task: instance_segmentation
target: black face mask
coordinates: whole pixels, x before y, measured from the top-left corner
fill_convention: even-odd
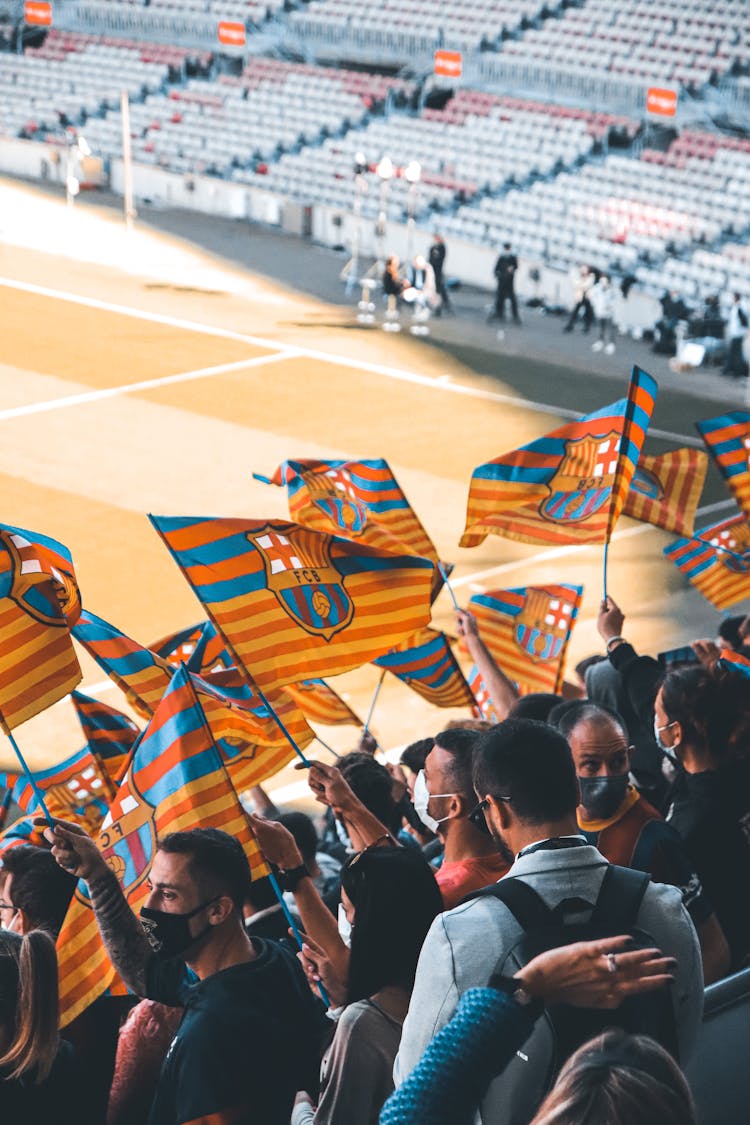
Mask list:
[[[612,777],[578,777],[581,794],[581,805],[593,820],[605,820],[610,818],[618,809],[624,800],[629,782],[629,777],[626,773],[620,776]]]
[[[197,936],[190,933],[189,920],[217,900],[211,899],[187,913],[174,913],[143,907],[140,912],[140,919],[152,949],[159,957],[166,958],[178,957],[205,936],[212,927],[208,924]]]

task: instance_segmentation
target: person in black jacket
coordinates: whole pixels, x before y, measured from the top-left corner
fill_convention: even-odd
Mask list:
[[[439,233],[434,233],[433,241],[428,254],[428,261],[432,267],[435,279],[435,289],[441,300],[441,304],[437,307],[435,315],[439,317],[443,311],[453,312],[445,282],[444,269],[446,254],[445,242]]]
[[[504,320],[505,302],[509,302],[515,323],[520,325],[520,321],[514,285],[515,274],[518,268],[518,259],[512,251],[511,244],[507,241],[503,247],[503,252],[499,255],[494,268],[494,274],[496,278],[496,293],[494,317],[501,321]]]

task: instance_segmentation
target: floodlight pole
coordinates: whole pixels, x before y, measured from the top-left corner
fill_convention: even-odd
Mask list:
[[[122,139],[124,187],[124,217],[127,230],[132,230],[136,213],[133,204],[132,153],[129,104],[129,98],[127,90],[123,88],[120,101],[121,107]]]

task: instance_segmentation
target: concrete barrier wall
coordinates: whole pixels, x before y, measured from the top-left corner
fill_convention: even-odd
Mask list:
[[[155,166],[135,164],[133,168],[133,186],[136,205],[138,200],[293,230],[298,229],[299,205],[270,191],[209,177],[173,173]],[[0,141],[0,172],[64,184],[65,153],[60,148],[38,142],[8,139]],[[488,291],[489,303],[494,286],[493,268],[500,247],[479,245],[452,238],[447,243],[446,276]],[[538,260],[520,259],[516,288],[521,300],[536,297],[553,304],[568,307],[572,304],[572,287],[568,276]],[[416,228],[411,241],[406,223],[389,223],[383,243],[377,244],[373,220],[362,221],[359,233],[360,255],[368,261],[383,254],[395,253],[404,261],[413,253],[427,253],[432,233]],[[311,208],[311,238],[324,246],[351,249],[355,232],[352,213],[328,206],[318,205]],[[627,302],[617,297],[616,320],[627,330],[652,326],[660,314],[658,302],[632,289]],[[108,183],[114,193],[123,194],[124,180],[122,160],[112,160]]]

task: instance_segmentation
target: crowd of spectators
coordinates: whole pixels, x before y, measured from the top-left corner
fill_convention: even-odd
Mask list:
[[[668,670],[625,640],[623,611],[606,598],[597,623],[606,651],[583,662],[563,693],[520,697],[479,640],[471,614],[459,611],[458,628],[482,671],[499,723],[468,718],[406,746],[398,764],[380,762],[371,735],[334,765],[316,761],[306,767],[311,796],[323,807],[319,824],[303,811],[277,808],[261,788],[247,794],[249,823],[273,875],[253,881],[242,845],[224,832],[199,826],[161,838],[151,864],[146,905],[136,917],[95,842],[74,823],[44,827],[44,846],[24,845],[5,851],[0,872],[0,1103],[5,1117],[34,1125],[55,1115],[88,1124],[333,1125],[481,1122],[485,1125],[689,1124],[697,1119],[683,1069],[695,1050],[702,1017],[704,986],[742,968],[750,955],[750,695],[747,678],[721,660],[727,649],[748,656],[750,618],[728,619],[717,638],[693,643],[691,663]],[[84,881],[105,947],[130,995],[104,995],[59,1034],[55,942],[79,879]]]

